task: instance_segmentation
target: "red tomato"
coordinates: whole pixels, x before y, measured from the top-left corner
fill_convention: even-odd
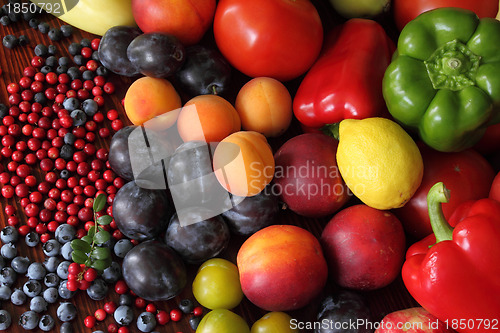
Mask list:
[[[401,30],[410,21],[422,13],[429,10],[442,7],[458,7],[474,11],[480,18],[485,17],[490,17],[495,18],[499,9],[499,0],[393,0],[393,8],[394,16],[398,29]]]
[[[488,197],[491,184],[495,175],[493,168],[485,158],[477,152],[473,150],[468,150],[460,152],[448,153],[439,152],[431,149],[426,146],[421,145],[420,148],[424,164],[424,173],[421,185],[409,202],[406,203],[404,207],[394,210],[404,227],[407,234],[416,240],[420,239],[432,233],[427,208],[427,194],[429,190],[435,183],[442,181],[450,191],[450,199],[448,203],[442,205],[445,218],[449,218],[458,205],[466,201],[479,199]]]
[[[217,7],[214,20],[214,32],[215,40],[220,51],[234,67],[250,77],[267,76],[282,81],[290,80],[297,77],[306,72],[316,59],[320,51],[323,40],[323,31],[321,19],[314,5],[308,0],[220,0]]]

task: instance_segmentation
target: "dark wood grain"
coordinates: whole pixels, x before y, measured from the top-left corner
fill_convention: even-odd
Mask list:
[[[3,72],[0,77],[0,98],[1,102],[8,105],[8,94],[6,88],[9,82],[18,82],[22,75],[23,69],[29,65],[31,59],[34,55],[33,49],[38,43],[51,44],[47,36],[28,26],[27,22],[21,21],[5,27],[0,26],[1,37],[7,34],[13,34],[17,36],[23,34],[29,37],[30,42],[28,46],[18,47],[14,49],[0,48],[0,67]],[[380,320],[386,314],[392,311],[417,305],[406,290],[400,277],[388,287],[375,291],[364,293],[372,311],[374,320]],[[95,330],[106,330],[108,324],[115,321],[109,316],[104,322],[97,325],[92,329],[84,327],[83,320],[87,315],[93,314],[96,309],[102,308],[105,301],[113,300],[117,301],[117,294],[112,291],[104,301],[92,301],[85,292],[79,291],[75,297],[70,300],[79,308],[78,318],[72,322],[75,332],[91,332]],[[314,235],[319,236],[328,219],[305,219],[285,209],[280,216],[278,223],[298,225],[311,231]],[[113,96],[106,96],[106,104],[103,111],[113,108],[118,110],[123,121],[128,124],[126,117],[120,102],[126,90],[132,79],[114,76],[112,80],[118,88]],[[180,296],[168,301],[155,303],[159,309],[169,310],[175,308],[181,299],[186,298],[194,299],[192,295],[190,286],[197,267],[192,265],[188,266],[189,276],[188,284]],[[245,299],[234,311],[246,318],[250,325],[265,313]],[[83,38],[91,39],[97,37],[76,29],[70,38],[65,38],[59,42],[51,43],[57,46],[59,52],[58,56],[68,55],[67,46],[72,42],[78,42]],[[14,306],[7,301],[1,303],[2,309],[7,309],[12,315],[14,324],[8,330],[13,333],[24,332],[17,323],[20,314],[29,309],[29,303],[22,306]],[[44,256],[40,245],[34,248],[28,248],[21,239],[18,243],[18,255],[28,256],[32,261],[44,261]],[[317,311],[318,301],[313,302],[305,308],[289,313],[300,321],[313,321]],[[156,331],[165,332],[192,332],[186,315],[180,322],[175,323],[171,322],[164,326],[158,326]],[[229,248],[223,253],[223,257],[235,262],[237,250],[245,239],[241,237],[233,237]],[[275,150],[287,139],[299,133],[299,127],[295,121],[289,131],[282,137],[270,141]],[[3,208],[7,204],[15,204],[22,225],[26,220],[18,201],[1,198],[0,202]],[[63,23],[54,17],[48,15],[41,17],[52,26],[59,26]],[[233,92],[237,91],[246,78],[240,74],[236,74]],[[57,303],[50,306],[48,311],[57,321],[56,333],[60,323],[56,318]],[[321,11],[323,18],[328,20],[336,18],[331,12]],[[98,139],[98,145],[102,147],[109,147],[109,140]],[[2,209],[0,221],[0,227],[6,226],[6,219]],[[19,287],[26,281],[26,277],[19,277],[15,287]],[[337,288],[330,283],[325,290],[324,294],[333,291]],[[287,83],[293,93],[299,81]],[[131,332],[138,332],[134,322],[130,327]],[[5,167],[8,161],[2,158],[2,163]],[[38,178],[42,177],[41,172],[35,171]],[[37,329],[33,332],[42,332]],[[104,125],[109,127],[109,122]]]

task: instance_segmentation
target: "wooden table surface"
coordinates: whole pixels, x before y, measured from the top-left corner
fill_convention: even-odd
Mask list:
[[[9,82],[18,82],[22,75],[23,69],[29,65],[31,59],[34,55],[34,47],[41,42],[46,45],[53,44],[58,48],[58,56],[68,55],[67,48],[71,42],[78,42],[83,38],[94,39],[94,35],[75,29],[73,35],[58,42],[51,42],[47,36],[32,28],[24,20],[7,26],[0,26],[0,35],[12,34],[18,36],[23,34],[29,37],[30,43],[26,46],[19,46],[13,49],[0,48],[0,67],[2,71],[0,78],[0,101],[8,106],[8,94],[6,88]],[[417,305],[404,287],[399,276],[390,286],[375,291],[363,293],[371,309],[374,320],[380,320],[386,314],[393,311]],[[99,323],[92,329],[86,328],[83,324],[83,319],[88,315],[93,314],[96,309],[101,308],[106,301],[112,300],[117,301],[118,295],[112,290],[104,301],[92,301],[85,292],[79,291],[70,301],[76,305],[79,311],[77,318],[72,323],[75,332],[92,332],[96,330],[106,331],[107,325],[115,321],[109,316],[103,323]],[[305,219],[289,211],[284,210],[275,223],[292,224],[303,227],[312,232],[315,236],[319,236],[328,219]],[[120,113],[120,117],[125,123],[129,124],[120,102],[124,95],[127,86],[131,83],[133,79],[114,76],[110,79],[117,87],[116,93],[110,96],[106,95],[106,105],[100,109],[104,112],[115,107]],[[188,265],[189,277],[188,284],[180,296],[168,301],[155,303],[159,309],[169,310],[175,308],[181,299],[188,298],[194,300],[190,288],[197,266]],[[21,306],[14,306],[8,301],[2,301],[1,308],[9,311],[12,315],[13,324],[8,331],[13,333],[25,331],[17,323],[20,314],[29,309],[29,302]],[[250,325],[265,313],[245,299],[234,311],[245,317]],[[315,319],[319,300],[312,302],[308,307],[288,313],[300,321],[311,321]],[[21,239],[18,243],[18,255],[28,256],[33,261],[43,262],[44,256],[40,245],[34,248],[28,248]],[[171,322],[164,326],[157,326],[157,332],[193,332],[188,323],[189,316],[185,316],[180,322],[175,323]],[[221,256],[235,262],[236,253],[244,238],[234,236],[229,247]],[[288,132],[284,136],[270,141],[275,150],[289,138],[301,132],[295,121]],[[15,204],[22,225],[26,220],[18,201],[11,199],[7,200],[2,197],[0,201],[2,207],[8,204]],[[65,23],[51,16],[46,14],[40,18],[54,27]],[[247,78],[236,72],[233,89],[235,93]],[[334,25],[335,15],[327,10],[320,10],[327,27],[330,22],[325,22],[331,19]],[[56,316],[57,303],[49,306],[48,312],[56,319],[56,333],[60,324]],[[106,141],[99,137],[97,145],[104,147],[109,147],[109,137]],[[20,276],[14,287],[19,287],[26,281],[26,277]],[[299,81],[297,80],[287,83],[292,93]],[[6,225],[6,219],[2,208],[0,223],[1,228]],[[324,294],[336,290],[332,283],[326,287]],[[134,322],[130,327],[130,332],[138,332]],[[317,5],[330,8],[320,1],[315,1]],[[42,176],[39,170],[35,170],[38,180]],[[3,158],[2,163],[6,166],[7,161]],[[33,332],[42,332],[38,328]],[[110,127],[108,121],[105,126]],[[231,94],[227,99],[231,100]]]

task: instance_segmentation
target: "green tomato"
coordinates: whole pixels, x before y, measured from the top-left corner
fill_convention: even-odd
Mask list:
[[[238,269],[236,265],[227,260],[219,258],[214,258],[207,261],[201,265],[193,282],[192,290],[195,298],[201,305],[209,309],[231,309],[237,306],[243,298],[243,294],[240,283]]]
[[[253,324],[251,328],[251,333],[273,333],[277,332],[282,333],[296,333],[300,330],[291,328],[291,323],[292,317],[287,314],[283,312],[269,312],[262,317]]]
[[[200,322],[195,333],[250,333],[249,327],[245,320],[240,316],[226,309],[217,309],[213,310],[206,314]]]

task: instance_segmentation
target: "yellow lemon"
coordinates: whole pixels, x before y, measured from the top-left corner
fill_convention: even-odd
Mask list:
[[[374,208],[383,210],[401,207],[411,198],[421,183],[423,172],[423,162],[419,149],[413,140],[401,126],[388,119],[375,117],[360,120],[348,119],[341,121],[339,127],[339,143],[337,153],[337,161],[340,173],[349,189],[365,204]]]

